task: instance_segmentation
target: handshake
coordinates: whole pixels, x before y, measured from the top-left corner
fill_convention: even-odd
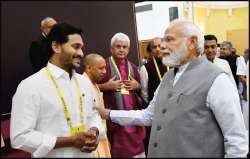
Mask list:
[[[86,132],[80,132],[76,134],[77,135],[71,137],[72,140],[71,145],[73,147],[78,148],[83,152],[90,153],[96,149],[98,145],[99,141],[98,138],[99,132],[97,128],[93,127],[92,127]]]

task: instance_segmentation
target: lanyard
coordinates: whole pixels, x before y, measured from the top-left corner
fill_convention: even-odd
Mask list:
[[[117,73],[121,81],[122,79],[122,78],[119,70],[112,56],[111,55],[111,59],[113,66],[114,66]],[[130,79],[131,75],[130,76],[131,73],[129,67],[128,68],[128,81]]]
[[[60,97],[64,113],[67,123],[67,124],[72,130],[72,122],[70,118],[70,114],[67,107],[66,103],[62,94],[62,92],[57,83],[54,77],[51,72],[46,65],[46,71],[49,79],[50,78],[52,80],[58,95]],[[77,90],[78,97],[80,105],[80,117],[82,125],[84,125],[83,119],[84,119],[83,101],[80,91],[79,83],[78,82],[74,76],[74,79]]]
[[[153,56],[153,61],[156,69],[157,71],[158,76],[161,82],[162,79],[162,76],[161,75],[156,61],[154,57]]]

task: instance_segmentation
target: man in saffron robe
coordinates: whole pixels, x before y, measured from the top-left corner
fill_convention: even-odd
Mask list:
[[[100,106],[100,107],[104,108],[104,104],[103,100],[102,93],[97,85],[97,82],[101,81],[104,76],[104,75],[106,72],[105,66],[106,66],[105,60],[101,55],[94,53],[92,53],[85,56],[84,61],[84,71],[83,75],[92,87],[92,91],[95,96],[95,100],[96,106]],[[110,146],[106,133],[106,120],[102,120],[102,123],[105,129],[103,130],[105,131],[99,134],[104,134],[100,136],[99,135],[100,140],[94,156],[96,158],[111,158],[110,150]]]

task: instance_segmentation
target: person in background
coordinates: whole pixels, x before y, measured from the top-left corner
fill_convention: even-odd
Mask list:
[[[220,44],[218,42],[217,44],[216,57],[220,57]]]
[[[39,38],[35,41],[32,41],[32,42],[29,49],[29,55],[30,61],[32,65],[34,73],[45,67],[49,59],[47,53],[46,48],[47,42],[46,44],[47,39],[47,35],[48,35],[52,27],[56,24],[57,24],[56,20],[50,17],[45,17],[41,22],[41,34]]]
[[[106,107],[111,109],[124,110],[128,110],[143,109],[142,100],[140,96],[140,78],[137,66],[128,60],[127,57],[129,53],[130,43],[130,39],[126,34],[122,33],[116,33],[111,40],[111,46],[110,50],[112,55],[106,59],[106,73],[102,81],[98,85],[100,89],[103,93],[104,102]],[[107,121],[107,132],[110,144],[111,144],[111,157],[123,157],[127,158],[138,157],[145,157],[145,152],[144,145],[143,141],[145,137],[145,128],[142,126],[121,126],[117,124]]]
[[[237,51],[236,48],[232,48],[232,53],[233,55],[237,55]]]
[[[246,94],[246,88],[247,90],[246,86],[247,82],[246,81],[246,74],[247,68],[245,60],[243,56],[239,56],[237,60],[237,69],[236,73],[239,79],[239,82],[238,89],[241,101],[242,112],[247,99]]]
[[[246,80],[247,84],[246,85],[247,89],[246,94],[247,98],[246,103],[243,108],[243,115],[246,127],[249,132],[249,59],[247,62]]]
[[[205,157],[246,157],[249,149],[248,144],[248,135],[244,123],[242,114],[240,108],[239,96],[237,90],[230,80],[227,74],[207,60],[206,56],[202,56],[204,47],[204,37],[200,28],[190,21],[176,20],[169,24],[165,32],[163,42],[167,48],[161,50],[163,63],[168,66],[172,66],[175,68],[169,70],[164,76],[159,86],[155,92],[154,97],[147,108],[142,110],[112,110],[95,107],[103,118],[122,125],[152,125],[148,153],[148,157],[196,157],[200,158]]]
[[[244,55],[243,56],[246,64],[249,59],[249,49],[248,48],[244,50]]]
[[[162,59],[160,51],[161,39],[162,38],[156,37],[150,43],[151,53],[151,57],[147,64],[141,66],[140,71],[141,91],[142,96],[143,98],[147,103],[152,100],[154,92],[158,86],[163,76],[167,70],[167,68],[166,66],[162,64]]]
[[[232,72],[237,88],[239,85],[239,78],[237,74],[236,75],[237,69],[238,57],[240,56],[236,55],[233,55],[232,52],[232,43],[229,41],[225,41],[220,44],[221,47],[219,48],[221,49],[220,52],[220,57],[218,58],[224,59],[228,62]]]
[[[101,55],[93,53],[92,53],[85,56],[83,64],[84,64],[84,71],[83,75],[90,84],[92,87],[92,91],[95,96],[96,106],[101,106],[103,109],[104,107],[104,103],[102,93],[99,88],[97,84],[99,82],[102,80],[106,72],[106,68],[105,70],[106,65],[105,60]],[[111,158],[109,141],[106,134],[106,120],[103,120],[102,122],[105,129],[104,128],[105,131],[102,133],[100,133],[105,135],[101,137],[97,148],[95,152],[95,158]]]
[[[158,37],[156,37],[151,41],[149,47],[150,45],[151,53],[150,52],[151,57],[150,60],[140,68],[140,72],[141,90],[141,95],[144,100],[147,104],[151,101],[154,95],[154,93],[158,86],[163,76],[168,69],[162,62],[162,57],[160,51],[161,43],[162,39]],[[146,130],[145,147],[147,153],[147,149],[149,141],[150,131],[151,127],[146,127]]]
[[[211,35],[205,35],[204,38],[205,39],[204,44],[204,52],[208,60],[210,61],[224,71],[228,74],[233,84],[237,87],[235,81],[230,67],[227,61],[223,59],[218,58],[216,57],[217,45],[217,39],[215,35]]]
[[[227,60],[229,64],[233,74],[234,78],[235,79],[238,90],[239,96],[240,96],[241,108],[243,111],[243,105],[244,105],[243,101],[243,97],[245,76],[245,69],[246,65],[243,56],[236,55],[232,54],[232,43],[229,41],[225,41],[221,43],[221,54],[220,58]]]
[[[93,152],[97,147],[99,140],[99,131],[103,133],[103,128],[99,114],[93,110],[94,102],[94,97],[91,91],[91,87],[81,74],[76,73],[75,69],[80,67],[80,63],[83,56],[82,49],[84,45],[81,35],[82,31],[74,26],[64,23],[59,23],[54,25],[48,36],[48,50],[49,60],[47,66],[36,73],[25,79],[20,83],[13,97],[11,115],[10,134],[11,144],[13,148],[23,150],[31,153],[32,157],[56,157],[60,158],[69,157],[67,158],[93,157]]]
[[[144,56],[144,58],[142,60],[141,66],[142,65],[146,64],[151,57],[151,51],[150,44],[151,43],[147,44],[146,51],[146,56]]]

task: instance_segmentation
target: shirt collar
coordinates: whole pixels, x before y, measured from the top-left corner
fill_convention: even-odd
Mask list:
[[[183,73],[187,68],[190,63],[194,61],[189,61],[191,62],[187,62],[187,63],[180,66],[179,66],[177,74],[178,73]],[[196,58],[200,58],[203,56],[201,55],[200,55]],[[204,56],[205,56],[205,55],[204,54]]]
[[[69,79],[69,73],[64,70],[61,68],[49,62],[48,61],[48,65],[47,65],[49,69],[53,75],[56,79],[64,75],[66,75]],[[72,70],[72,77],[76,75],[76,71],[74,70]]]
[[[87,73],[85,71],[83,74],[84,78],[85,77],[91,81]]]
[[[43,35],[46,39],[47,35],[43,32],[42,31],[42,37]]]
[[[190,63],[189,61],[188,63],[187,63],[183,65],[179,66],[178,71],[177,73],[181,73],[184,72]]]

